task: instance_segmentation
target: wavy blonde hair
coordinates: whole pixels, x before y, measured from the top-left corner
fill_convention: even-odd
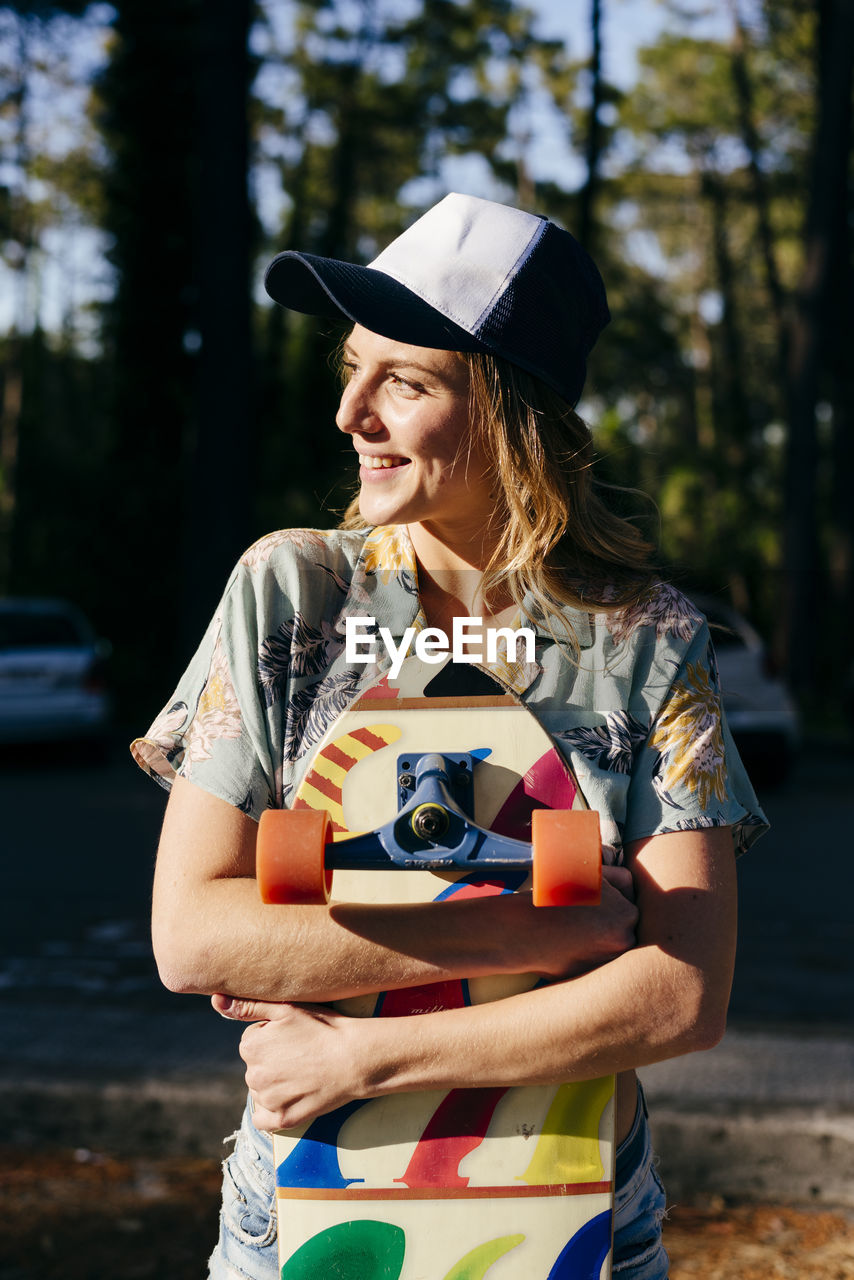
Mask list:
[[[653,548],[632,522],[611,510],[603,496],[606,489],[593,475],[594,454],[592,436],[585,422],[561,397],[540,380],[502,358],[482,353],[457,353],[469,368],[470,433],[468,448],[477,441],[493,461],[496,497],[492,525],[497,545],[484,571],[483,594],[485,601],[510,598],[530,617],[530,603],[550,626],[554,615],[574,649],[576,637],[560,610],[566,605],[587,610],[614,610],[639,603],[649,595],[656,577],[650,562]],[[346,509],[340,528],[353,530],[364,528],[357,495]]]

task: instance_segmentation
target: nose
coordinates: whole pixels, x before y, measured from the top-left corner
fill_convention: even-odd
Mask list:
[[[341,431],[349,434],[374,432],[382,428],[382,423],[374,408],[373,396],[362,380],[354,375],[345,387],[341,397],[336,417],[336,424]]]

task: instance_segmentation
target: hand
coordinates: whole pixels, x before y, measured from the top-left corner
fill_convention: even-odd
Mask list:
[[[629,869],[623,866],[607,866],[603,867],[603,880],[618,891],[632,905],[635,901],[634,880]]]
[[[253,1104],[253,1119],[257,1129],[268,1130],[292,1127],[306,1122],[359,1096],[353,1089],[356,1075],[351,1044],[354,1019],[345,1017],[324,1006],[277,1003],[237,999],[215,994],[211,999],[212,1007],[225,1018],[252,1023],[243,1034],[239,1051],[247,1067],[245,1078]]]
[[[506,932],[508,943],[508,970],[535,972],[554,979],[571,978],[597,968],[630,950],[636,945],[636,929],[639,916],[634,900],[634,889],[631,873],[624,867],[605,866],[603,870],[601,901],[597,906],[534,907],[529,895],[519,894],[500,899],[505,910],[518,912],[520,919],[508,921]]]

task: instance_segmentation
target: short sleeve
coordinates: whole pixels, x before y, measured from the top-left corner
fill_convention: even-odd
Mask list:
[[[317,743],[328,727],[356,695],[360,682],[376,678],[372,666],[348,663],[345,640],[347,616],[371,612],[394,626],[411,624],[418,604],[405,572],[375,571],[367,561],[372,549],[366,531],[287,529],[267,535],[248,549],[233,572],[213,620],[170,700],[144,736],[132,743],[131,753],[143,769],[166,788],[180,775],[258,820],[266,808],[282,808],[291,803]]]
[[[666,655],[672,666],[672,676],[653,714],[650,729],[633,762],[623,830],[624,844],[658,834],[723,826],[732,827],[735,851],[742,854],[768,827],[728,727],[722,705],[715,656],[707,625],[703,620],[678,658],[670,649]],[[658,670],[663,682],[668,673],[666,664]]]
[[[259,597],[257,580],[242,562],[232,575],[216,613],[200,645],[167,704],[144,735],[130,745],[134,760],[161,785],[170,790],[174,777],[184,777],[258,820],[264,810],[280,801],[281,767],[274,750],[275,728],[259,679],[259,651],[263,646],[264,615],[274,609],[278,625],[294,615],[287,593],[276,586],[275,599]]]

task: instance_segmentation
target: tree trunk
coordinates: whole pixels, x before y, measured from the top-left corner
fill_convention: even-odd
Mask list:
[[[0,594],[10,592],[13,579],[13,550],[18,502],[18,469],[24,389],[23,335],[36,319],[29,314],[27,295],[35,238],[31,205],[28,194],[33,157],[30,149],[28,103],[28,85],[32,67],[29,32],[26,16],[17,18],[17,80],[4,102],[5,110],[14,112],[14,133],[12,169],[17,190],[9,201],[9,223],[6,234],[21,247],[13,274],[13,327],[6,343],[6,355],[0,391]]]
[[[822,348],[828,335],[838,330],[838,318],[829,314],[832,278],[847,265],[840,259],[837,208],[847,207],[848,167],[847,143],[854,58],[854,9],[847,0],[821,0],[817,76],[819,98],[805,238],[804,269],[793,318],[789,354],[789,429],[785,493],[784,566],[786,585],[786,655],[789,678],[795,691],[806,699],[817,692],[817,641],[827,617],[822,590],[824,576],[819,550],[817,494],[818,443],[816,429],[816,409],[824,353]]]
[[[578,237],[582,245],[591,249],[595,225],[595,207],[598,190],[602,143],[601,109],[603,98],[601,25],[602,21],[601,0],[592,0],[591,17],[592,46],[590,67],[592,81],[586,145],[586,180],[579,194]]]
[[[0,595],[10,592],[12,577],[12,543],[15,525],[17,490],[17,466],[19,447],[19,428],[22,406],[23,390],[21,342],[16,333],[6,343],[6,358],[0,393]]]
[[[251,496],[254,455],[250,268],[252,229],[248,189],[249,145],[248,128],[250,0],[206,0],[200,19],[196,49],[197,135],[198,168],[193,215],[194,275],[198,298],[197,327],[190,340],[197,349],[196,422],[188,458],[187,482],[189,494],[182,601],[183,627],[189,644],[197,640],[214,609],[233,563],[251,538]]]
[[[719,460],[725,470],[743,472],[746,463],[750,425],[749,408],[745,392],[746,381],[743,366],[744,339],[739,325],[736,295],[736,274],[730,250],[726,179],[705,168],[702,181],[702,190],[710,211],[716,280],[722,303],[720,326],[721,344],[714,398],[718,407],[716,437],[719,452],[724,451]]]
[[[150,698],[162,698],[189,655],[185,625],[184,542],[190,504],[188,463],[195,455],[197,353],[193,349],[193,335],[201,330],[198,278],[194,267],[194,190],[199,169],[197,107],[194,80],[202,5],[195,0],[117,0],[110,61],[99,79],[100,120],[111,159],[105,178],[105,229],[113,240],[110,255],[117,277],[116,293],[105,311],[104,344],[111,375],[110,414],[113,425],[110,483],[103,494],[98,540],[93,544],[93,569],[109,589],[114,648],[113,671],[121,715],[134,719],[151,713]],[[206,263],[210,274],[229,273],[230,246],[223,241]],[[203,542],[220,518],[213,492],[207,522],[199,528],[199,561],[207,558]]]
[[[854,632],[854,505],[851,498],[852,477],[854,473],[854,366],[851,359],[851,337],[854,328],[854,273],[852,269],[851,194],[849,187],[836,202],[833,236],[835,266],[829,288],[828,309],[831,320],[825,343],[828,371],[827,397],[832,407],[832,425],[829,506],[830,523],[828,588],[830,608],[821,668],[829,673],[836,706],[840,687],[847,689],[848,711],[854,728],[854,658],[852,654],[851,637]],[[837,163],[841,172],[847,174],[852,142],[852,115],[850,94],[841,105],[837,144]]]
[[[783,393],[784,374],[787,364],[787,351],[788,337],[785,294],[778,271],[774,233],[771,221],[768,185],[760,163],[761,145],[755,122],[753,87],[748,58],[748,39],[740,14],[737,0],[730,0],[730,9],[734,26],[731,69],[737,104],[742,139],[748,156],[748,165],[757,220],[757,227],[767,287],[773,310],[777,335],[781,375],[781,398]]]

